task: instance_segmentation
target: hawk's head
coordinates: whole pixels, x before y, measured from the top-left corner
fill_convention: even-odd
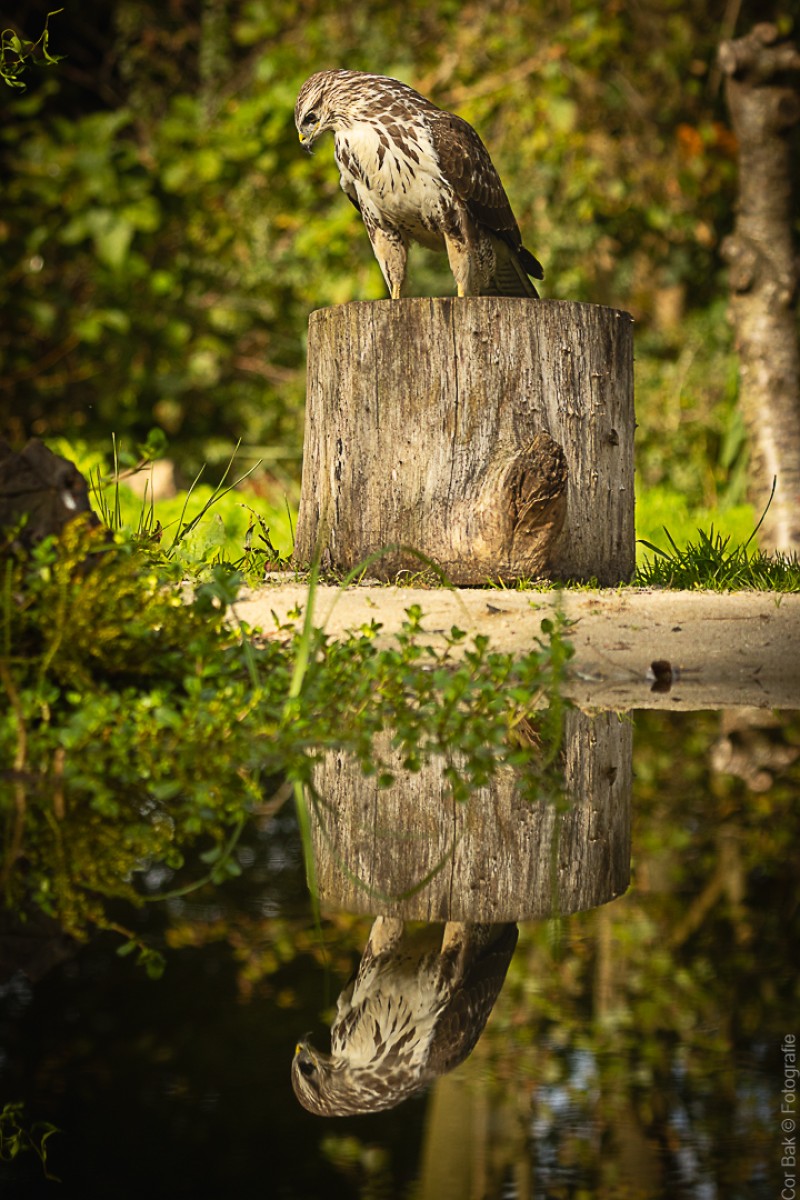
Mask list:
[[[394,117],[409,113],[409,97],[414,97],[422,106],[433,107],[405,84],[387,77],[342,69],[320,71],[308,78],[301,88],[295,107],[295,122],[301,144],[310,152],[315,140],[328,129],[337,132],[349,129],[362,120],[373,122],[391,107]]]
[[[307,1110],[319,1115],[326,1115],[330,1107],[332,1067],[330,1056],[316,1051],[306,1042],[300,1042],[296,1047],[292,1067],[292,1085],[298,1099]]]
[[[309,1111],[320,1116],[349,1116],[380,1111],[394,1107],[423,1086],[428,1080],[406,1062],[397,1062],[390,1068],[377,1057],[377,1062],[353,1066],[345,1056],[324,1054],[304,1041],[297,1045],[292,1066],[292,1085],[298,1100]]]
[[[322,71],[311,76],[302,87],[295,106],[295,122],[301,144],[309,153],[317,138],[327,130],[337,130],[346,122],[351,78],[355,73],[343,71]]]

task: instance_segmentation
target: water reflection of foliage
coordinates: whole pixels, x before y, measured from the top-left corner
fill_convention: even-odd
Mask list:
[[[316,755],[326,748],[346,747],[369,773],[388,774],[372,748],[375,733],[391,727],[408,769],[415,770],[431,756],[444,755],[452,794],[461,801],[503,766],[532,766],[551,759],[560,741],[562,705],[554,700],[538,723],[539,740],[514,735],[546,693],[553,694],[570,651],[558,624],[544,623],[540,645],[522,661],[491,652],[487,638],[476,639],[456,662],[453,650],[465,637],[454,627],[441,652],[426,646],[420,608],[410,607],[405,628],[392,648],[378,648],[373,624],[336,643],[316,629],[305,636],[285,627],[257,639],[245,637],[231,613],[238,580],[222,566],[189,597],[180,595],[168,565],[155,568],[128,546],[100,543],[74,523],[59,549],[43,543],[29,559],[6,556],[0,684],[8,702],[0,716],[0,805],[5,831],[1,884],[6,905],[38,907],[78,937],[90,926],[114,927],[107,908],[111,898],[141,902],[140,875],[155,864],[220,883],[240,871],[233,849],[237,827],[263,809],[281,779],[308,785]],[[299,695],[291,687],[299,657],[307,660]]]
[[[796,804],[800,772],[795,762],[765,795],[749,792],[742,781],[708,769],[719,720],[714,714],[646,715],[637,720],[634,798],[634,884],[628,895],[609,906],[551,925],[523,927],[504,993],[486,1037],[503,1091],[512,1086],[517,1119],[524,1123],[541,1164],[548,1144],[560,1171],[594,1184],[604,1195],[628,1195],[618,1173],[638,1178],[642,1195],[660,1194],[669,1181],[689,1188],[714,1179],[720,1196],[777,1169],[775,1123],[779,1041],[794,1027],[800,994],[796,964],[800,951],[797,911],[800,899],[793,850],[800,836],[800,816]],[[800,745],[800,724],[796,716],[782,726],[787,740]]]
[[[472,1061],[458,1071],[453,1087],[475,1090],[497,1173],[512,1163],[519,1179],[521,1157],[548,1195],[571,1195],[578,1186],[611,1197],[630,1196],[633,1179],[639,1195],[692,1194],[712,1182],[720,1195],[741,1194],[748,1180],[767,1179],[776,1168],[774,1123],[780,1071],[777,1046],[796,1021],[800,991],[796,966],[800,952],[796,866],[792,850],[800,837],[799,762],[781,768],[770,791],[755,794],[738,778],[717,773],[709,766],[720,725],[716,714],[649,714],[637,718],[633,889],[624,898],[593,912],[524,926],[503,993]],[[331,973],[330,1004],[364,942],[370,920],[333,914],[325,922],[324,948],[302,921],[257,921],[229,912],[209,927],[185,917],[167,936],[175,944],[202,944],[206,938],[229,941],[238,957],[241,998],[268,995],[302,1010],[302,1000],[284,989],[284,969],[295,957],[309,955]],[[347,1136],[328,1145],[333,1165],[368,1188],[376,1143]],[[780,726],[781,740],[800,746],[800,720],[795,715]],[[331,1014],[307,1009],[298,1013],[298,1027]]]
[[[708,767],[720,722],[715,714],[648,714],[636,719],[634,885],[627,897],[594,912],[524,927],[506,986],[473,1058],[450,1079],[459,1094],[475,1093],[476,1138],[494,1180],[512,1167],[518,1179],[536,1177],[536,1195],[601,1194],[615,1200],[630,1196],[697,1195],[714,1186],[718,1195],[765,1194],[776,1169],[774,1115],[781,1071],[777,1046],[798,1012],[798,887],[793,851],[800,833],[796,800],[800,770],[796,761],[777,772],[771,791],[754,794],[739,778],[722,776]],[[269,917],[254,913],[241,879],[224,889],[199,893],[170,904],[166,939],[170,946],[230,945],[238,967],[241,1024],[283,1023],[294,1032],[329,1021],[337,990],[353,969],[369,929],[369,917],[326,916],[322,943],[291,902]],[[390,1150],[393,1125],[323,1129],[328,1160],[366,1196],[377,1175],[407,1178],[410,1142],[398,1160]],[[447,1148],[433,1118],[441,1081],[428,1103],[425,1138],[439,1138],[430,1157],[445,1162]],[[786,743],[800,744],[800,718],[785,718],[779,734]],[[724,863],[730,883],[709,906],[707,890]],[[723,842],[736,842],[737,856],[720,857]],[[745,1190],[760,1170],[763,1189]],[[291,832],[282,829],[281,852],[287,852]],[[286,1032],[286,1074],[293,1044]],[[313,983],[303,964],[318,964]],[[275,824],[262,835],[270,842],[276,837]],[[463,1155],[464,1137],[450,1140]]]

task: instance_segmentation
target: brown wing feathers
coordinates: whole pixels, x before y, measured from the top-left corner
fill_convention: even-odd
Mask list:
[[[501,238],[517,256],[524,271],[533,278],[542,279],[544,274],[541,264],[522,244],[520,231],[501,181],[488,152],[476,131],[463,119],[439,109],[434,109],[428,115],[432,139],[443,175],[476,221]]]

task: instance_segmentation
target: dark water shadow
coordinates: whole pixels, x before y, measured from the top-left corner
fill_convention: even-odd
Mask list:
[[[368,791],[326,785],[344,774],[341,761],[324,764],[316,781],[323,825],[314,833],[322,898],[322,938],[315,932],[298,832],[289,812],[247,833],[240,847],[242,878],[142,914],[142,932],[167,950],[168,968],[162,980],[150,980],[103,937],[81,948],[51,949],[35,983],[18,970],[0,993],[0,1100],[24,1098],[29,1121],[53,1121],[63,1132],[51,1138],[48,1162],[63,1184],[48,1183],[33,1152],[0,1165],[0,1194],[14,1197],[226,1195],[235,1190],[279,1196],[466,1195],[626,1196],[773,1197],[783,1184],[778,1110],[790,1067],[786,1039],[796,1034],[800,893],[794,848],[800,835],[797,714],[755,717],[648,713],[636,718],[571,714],[564,751],[564,800],[520,807],[507,779],[472,806],[447,808],[434,780],[424,792],[447,818],[435,841],[418,781],[380,813]],[[440,954],[447,923],[520,929],[518,946],[492,982],[494,1010],[470,1057],[391,1110],[367,1116],[321,1117],[304,1111],[292,1094],[289,1069],[297,1041],[309,1028],[318,1047],[369,945],[373,918],[395,896],[391,917],[412,933],[427,927]]]

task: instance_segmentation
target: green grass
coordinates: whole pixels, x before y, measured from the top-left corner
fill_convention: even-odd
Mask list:
[[[200,482],[190,492],[180,492],[173,497],[155,502],[152,506],[123,484],[119,488],[119,529],[133,533],[140,531],[149,534],[163,550],[177,553],[187,569],[206,563],[226,563],[239,568],[258,546],[271,561],[288,558],[292,550],[295,516],[287,506],[282,511],[251,490],[233,490],[221,495],[216,487]],[[274,548],[275,555],[266,554],[265,536]]]
[[[666,528],[664,532],[668,549],[645,540],[643,547],[646,552],[644,559],[637,567],[635,585],[641,587],[658,587],[684,590],[707,589],[719,591],[736,590],[750,590],[784,592],[800,592],[800,561],[781,555],[767,555],[747,542],[738,543],[714,530],[713,525],[709,533],[699,530],[696,538],[680,546]]]
[[[752,505],[743,503],[713,507],[691,505],[680,490],[663,485],[648,487],[638,485],[636,499],[636,513],[637,561],[641,566],[650,553],[644,543],[654,543],[667,549],[670,545],[665,535],[665,528],[679,547],[686,547],[697,539],[700,530],[718,530],[733,543],[743,544],[750,539],[758,519]]]
[[[132,539],[153,558],[178,564],[187,574],[196,575],[205,567],[220,564],[242,571],[250,582],[256,582],[266,569],[289,558],[293,547],[296,511],[286,493],[273,500],[266,497],[247,483],[252,471],[238,476],[235,470],[235,452],[216,484],[205,482],[202,471],[188,487],[167,498],[153,500],[149,485],[141,496],[126,481],[132,468],[146,466],[148,446],[141,447],[139,456],[123,451],[114,439],[110,456],[79,442],[54,439],[49,442],[50,448],[73,462],[89,482],[91,504],[106,526],[124,539]]]
[[[115,470],[110,467],[108,458],[79,444],[53,443],[52,448],[70,458],[93,483],[93,504],[107,525],[124,537],[131,538],[156,561],[170,561],[176,569],[196,578],[215,565],[240,571],[250,584],[257,584],[268,569],[287,564],[292,551],[296,514],[285,495],[279,505],[255,491],[247,475],[236,478],[234,457],[214,486],[200,478],[172,498],[152,502],[135,494],[124,482],[124,471],[135,459],[114,449]],[[800,591],[800,565],[784,556],[763,554],[755,546],[756,519],[752,506],[743,503],[722,505],[716,508],[692,508],[683,492],[662,484],[649,487],[638,485],[636,504],[637,562],[634,586],[685,589]],[[419,577],[435,587],[436,573],[421,572]],[[541,589],[548,585],[521,582],[517,587]]]
[[[767,510],[756,522],[750,506],[741,505],[713,515],[706,528],[696,524],[691,531],[687,529],[687,516],[678,497],[662,488],[643,491],[637,506],[637,565],[634,586],[678,589],[740,590],[800,592],[800,562],[794,557],[763,552],[756,546],[756,537]],[[648,536],[643,531],[652,527],[658,514],[669,509],[670,523],[663,522],[657,534]],[[726,532],[714,528],[714,519],[725,522]]]

